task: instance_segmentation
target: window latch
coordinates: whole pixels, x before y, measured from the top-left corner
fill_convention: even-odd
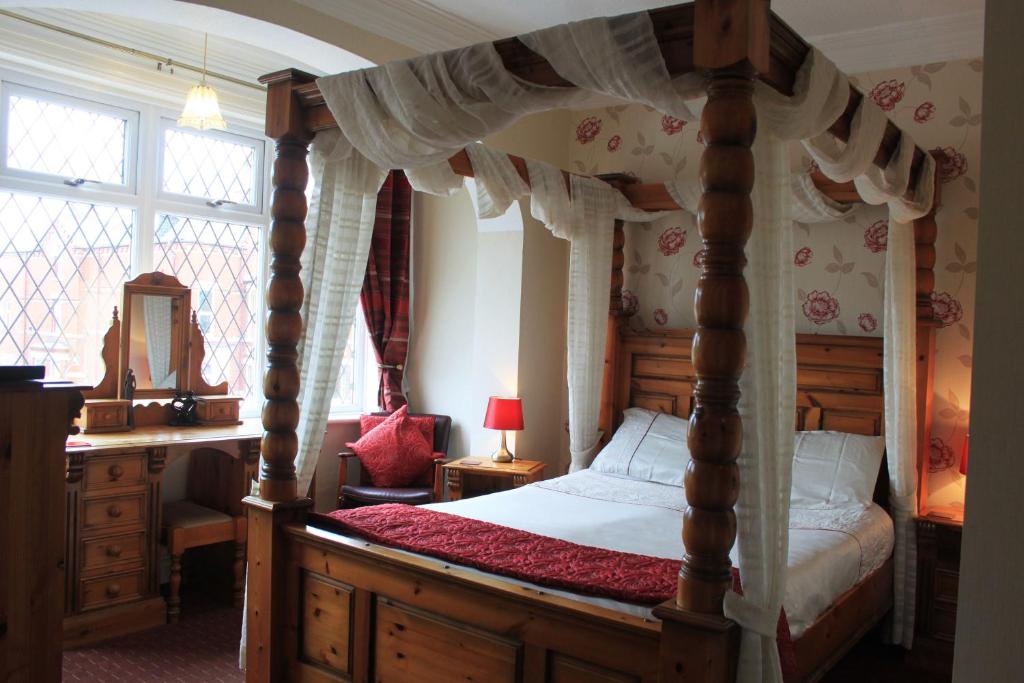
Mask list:
[[[86,183],[98,183],[99,181],[92,180],[84,178],[78,177],[79,178],[67,179],[63,180],[63,183],[68,186],[75,187],[81,186]]]
[[[213,208],[219,208],[226,205],[234,205],[238,203],[236,202],[225,199],[219,199],[217,200],[209,200],[205,203],[209,206]]]

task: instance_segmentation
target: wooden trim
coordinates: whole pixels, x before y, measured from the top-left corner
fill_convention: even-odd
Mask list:
[[[111,324],[103,339],[101,356],[104,366],[103,378],[95,387],[83,390],[82,394],[85,399],[117,399],[121,393],[121,389],[118,385],[120,376],[119,369],[121,326],[118,309],[115,305],[112,313]]]
[[[194,394],[206,396],[215,395],[228,395],[228,384],[226,380],[214,385],[208,384],[202,374],[203,363],[205,356],[205,341],[197,317],[196,311],[192,309],[189,324],[189,344],[188,387]]]

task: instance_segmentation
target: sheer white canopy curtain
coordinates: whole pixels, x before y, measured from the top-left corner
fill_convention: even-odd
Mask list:
[[[476,174],[480,216],[502,213],[511,202],[530,194],[531,212],[557,236],[571,241],[568,316],[568,373],[572,470],[587,467],[596,451],[614,220],[652,220],[658,216],[634,210],[616,190],[593,178],[572,176],[567,184],[560,170],[529,160],[527,183],[504,156],[474,143],[532,112],[580,105],[597,94],[646,104],[678,118],[694,119],[688,101],[702,92],[695,76],[671,79],[661,55],[648,14],[644,12],[617,18],[588,20],[520,36],[521,41],[548,60],[560,75],[580,88],[534,86],[508,73],[490,43],[318,79],[319,88],[341,131],[317,136],[314,146],[315,197],[307,224],[310,236],[304,260],[307,296],[303,312],[306,330],[300,345],[301,395],[299,486],[305,491],[316,459],[334,378],[363,277],[377,191],[387,169],[404,168],[414,189],[448,196],[463,186],[446,160],[466,147]],[[880,172],[870,166],[884,127],[884,115],[865,97],[854,119],[849,144],[840,147],[825,130],[844,110],[849,94],[847,81],[822,54],[812,50],[799,73],[793,97],[785,97],[758,83],[756,97],[760,133],[755,145],[755,230],[748,247],[748,280],[752,297],[747,331],[750,353],[742,387],[745,430],[738,518],[739,568],[746,596],[728,595],[725,609],[743,628],[740,681],[782,680],[774,639],[786,574],[795,382],[792,251],[787,247],[792,220],[831,219],[845,210],[818,195],[806,178],[791,176],[786,141],[801,140],[826,174],[838,180],[854,179],[868,200],[888,203],[895,223],[891,229],[886,318],[886,432],[897,517],[897,640],[908,644],[913,620],[913,540],[909,526],[914,504],[913,290],[903,223],[931,208],[931,171],[927,168],[914,201],[903,201],[914,143],[905,136],[890,168]],[[695,207],[698,187],[669,187],[684,207]]]

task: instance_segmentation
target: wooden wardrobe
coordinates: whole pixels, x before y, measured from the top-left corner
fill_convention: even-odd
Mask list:
[[[84,403],[79,388],[68,383],[26,382],[0,382],[0,680],[10,683],[44,683],[61,680],[62,623],[64,607],[65,461],[65,441],[69,433],[78,432],[71,425]]]

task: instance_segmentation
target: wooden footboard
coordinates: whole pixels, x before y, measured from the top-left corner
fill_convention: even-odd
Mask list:
[[[334,682],[407,681],[447,683],[455,681],[546,683],[641,683],[676,680],[733,680],[735,662],[736,628],[725,622],[728,657],[714,659],[715,647],[698,643],[685,623],[697,616],[673,610],[666,604],[656,611],[665,622],[628,615],[424,558],[302,524],[284,525],[285,569],[282,578],[286,619],[283,648],[287,681]],[[800,682],[816,681],[890,611],[893,565],[891,560],[842,596],[794,644]],[[713,631],[713,624],[701,623],[702,628]]]
[[[284,527],[286,553],[285,586],[285,667],[289,681],[353,681],[482,682],[652,682],[658,680],[660,623],[581,603],[395,551],[391,549],[301,525]]]
[[[548,594],[406,554],[297,523],[286,527],[287,643],[285,654],[290,681],[510,681],[656,681],[660,628],[656,622]]]

